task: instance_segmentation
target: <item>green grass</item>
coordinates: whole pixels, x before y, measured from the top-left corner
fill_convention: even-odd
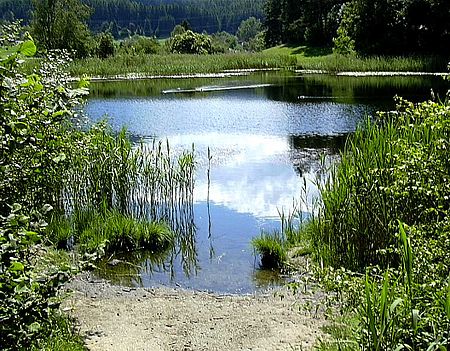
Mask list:
[[[351,287],[351,301],[360,321],[361,327],[355,329],[355,340],[362,349],[379,350],[409,349],[418,350],[444,350],[450,347],[450,267],[442,262],[450,262],[450,220],[449,213],[450,183],[448,179],[450,164],[448,157],[450,130],[450,102],[426,102],[415,105],[399,98],[397,111],[380,114],[377,120],[369,120],[348,141],[338,164],[333,166],[329,174],[320,184],[322,203],[311,220],[311,239],[316,259],[331,269],[345,267],[335,278],[346,284],[340,286],[339,294],[346,294]],[[359,272],[365,279],[354,280],[348,279],[344,269]]]
[[[80,76],[84,75],[105,77],[117,75],[131,74],[154,75],[174,75],[212,73],[218,73],[227,70],[252,69],[261,69],[287,67],[295,67],[296,59],[286,55],[282,55],[259,53],[238,53],[234,54],[208,55],[164,54],[166,55],[138,55],[134,56],[120,55],[103,60],[96,58],[74,61],[69,68],[71,75],[76,76]]]
[[[296,66],[298,69],[311,70],[317,70],[331,72],[341,72],[345,71],[352,72],[376,72],[380,71],[393,72],[403,72],[407,71],[414,72],[445,72],[447,66],[448,58],[424,56],[422,57],[414,57],[410,56],[406,57],[372,56],[371,57],[345,56],[333,53],[330,48],[317,48],[305,46],[290,46],[282,45],[265,50],[263,53],[277,55],[288,55],[296,58],[297,62]]]
[[[31,351],[86,351],[88,350],[84,345],[83,339],[78,333],[74,332],[72,324],[68,317],[58,311],[55,311],[52,316],[49,323],[46,327],[42,334],[46,334],[45,337],[36,342],[31,348]]]
[[[348,71],[353,72],[376,71],[402,72],[406,71],[419,72],[442,72],[446,70],[448,58],[438,57],[385,57],[379,56],[371,57],[345,56],[336,54],[329,48],[319,48],[304,46],[287,46],[283,45],[267,49],[260,53],[230,53],[210,55],[197,55],[179,54],[129,55],[121,53],[107,59],[91,58],[74,61],[68,68],[72,76],[110,77],[130,74],[145,75],[183,75],[207,73],[218,73],[228,70],[255,69],[269,69],[273,68],[290,69],[317,70],[331,72],[337,72]]]
[[[267,268],[281,268],[285,266],[287,259],[286,246],[284,238],[278,233],[276,232],[271,234],[267,233],[263,233],[258,237],[252,238],[251,244],[254,248],[257,253],[261,256],[261,263],[262,267]]]
[[[94,213],[89,221],[83,224],[85,228],[80,233],[79,238],[79,242],[82,248],[89,252],[96,252],[101,248],[107,253],[143,249],[149,249],[163,251],[174,244],[174,234],[166,224],[161,222],[150,222],[143,220],[138,220],[115,211],[109,211],[103,214],[99,213]]]

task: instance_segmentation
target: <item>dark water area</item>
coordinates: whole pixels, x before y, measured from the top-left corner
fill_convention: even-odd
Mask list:
[[[296,209],[306,218],[311,210],[311,203],[318,193],[314,183],[323,159],[333,162],[343,147],[348,134],[353,132],[361,121],[378,110],[394,109],[393,95],[399,95],[414,101],[429,99],[431,90],[443,97],[449,84],[438,77],[342,77],[323,75],[297,75],[293,72],[279,73],[256,73],[241,77],[181,79],[162,79],[93,83],[85,111],[93,122],[107,117],[116,131],[125,125],[136,141],[168,140],[175,154],[194,145],[197,165],[194,195],[194,216],[192,229],[173,252],[157,255],[141,252],[114,257],[119,263],[115,265],[103,263],[97,273],[115,283],[130,286],[149,286],[166,285],[225,293],[251,293],[281,284],[286,279],[275,272],[262,270],[250,244],[250,239],[264,231],[270,232],[280,229],[279,212],[289,213]],[[206,175],[210,168],[210,182]],[[210,149],[211,161],[207,158]]]

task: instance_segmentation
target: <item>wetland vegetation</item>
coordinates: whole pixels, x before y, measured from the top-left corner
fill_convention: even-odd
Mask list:
[[[0,2],[10,18],[33,4],[33,14],[27,24],[36,41],[19,24],[5,21],[0,34],[0,201],[0,344],[5,350],[36,349],[83,350],[83,341],[73,331],[71,321],[59,311],[62,287],[75,273],[95,263],[100,267],[115,266],[117,271],[133,271],[119,282],[143,285],[142,263],[173,280],[177,259],[185,277],[199,286],[221,285],[214,278],[219,270],[239,283],[237,271],[245,271],[255,282],[260,271],[255,263],[249,265],[246,248],[250,241],[264,266],[277,270],[290,268],[290,258],[306,255],[314,260],[316,279],[323,288],[336,292],[337,304],[345,322],[333,325],[336,338],[318,345],[324,350],[449,350],[450,346],[450,261],[449,184],[450,96],[443,91],[433,92],[420,77],[357,77],[314,75],[302,76],[302,90],[298,88],[299,69],[331,72],[445,72],[449,61],[449,1],[372,1],[364,0],[315,2],[266,0],[251,7],[256,17],[242,18],[235,7],[233,16],[240,22],[226,25],[236,33],[219,32],[212,34],[194,32],[188,21],[169,20],[171,33],[161,24],[158,30],[170,36],[161,41],[147,35],[158,32],[153,26],[107,23],[94,35],[89,6],[79,1],[21,1],[15,9],[7,0]],[[81,109],[90,84],[83,78],[74,86],[72,77],[182,76],[248,69],[286,69],[274,79],[264,72],[262,80],[244,86],[237,77],[218,85],[184,80],[137,84],[121,81],[113,87],[98,83],[87,106],[90,120],[87,124]],[[281,185],[293,196],[299,196],[301,205],[290,213],[279,209],[277,221],[264,191]],[[391,112],[374,113],[375,108],[388,106],[384,100],[372,105],[360,101],[383,87],[392,95],[411,89],[413,102],[398,97]],[[187,10],[179,4],[124,3],[142,14]],[[124,115],[110,124],[97,118],[105,101],[119,91],[116,109]],[[207,166],[207,181],[201,176],[199,199],[193,191],[197,165]],[[191,140],[209,144],[203,154],[191,147]],[[144,124],[149,105],[154,113],[164,111],[164,119],[156,115]],[[230,104],[239,100],[234,88],[244,89],[245,104]],[[224,283],[235,292],[248,291],[230,280]],[[182,107],[187,111],[188,122],[181,123],[179,117]],[[202,211],[203,227],[198,225],[195,209]],[[178,141],[175,152],[163,136]],[[304,181],[304,197],[297,192],[300,178]],[[211,183],[210,175],[227,180],[220,184]],[[250,233],[257,225],[263,227],[259,236]],[[145,101],[131,101],[130,97],[150,97]],[[121,129],[126,120],[133,131]],[[207,18],[212,14],[203,7],[202,14]],[[200,109],[194,105],[195,99],[204,103]],[[224,220],[212,222],[215,213]],[[214,88],[208,96],[203,86]],[[238,167],[248,161],[250,169]],[[72,50],[73,61],[64,50]],[[286,200],[281,190],[277,199]],[[103,2],[89,2],[101,8]],[[315,200],[307,200],[311,190]]]

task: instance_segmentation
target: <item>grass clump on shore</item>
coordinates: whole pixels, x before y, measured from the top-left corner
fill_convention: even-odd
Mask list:
[[[287,260],[286,245],[285,241],[282,236],[277,232],[272,233],[263,233],[258,237],[252,238],[251,244],[256,252],[261,256],[261,263],[262,267],[267,268],[273,268],[277,269],[282,268],[285,266]]]
[[[290,257],[308,255],[312,253],[310,245],[308,223],[304,220],[300,211],[294,206],[293,210],[287,214],[283,211],[279,211],[279,215],[281,223],[281,230],[268,233],[263,231],[259,236],[252,238],[251,243],[255,251],[261,258],[261,267],[271,269],[288,269],[290,264]]]
[[[107,211],[105,214],[95,213],[87,215],[88,219],[82,225],[78,223],[80,228],[78,240],[83,250],[90,252],[96,252],[101,249],[108,253],[122,251],[128,251],[138,249],[151,249],[161,251],[173,245],[174,241],[174,234],[167,225],[161,222],[151,222],[143,220],[138,220],[115,211]]]
[[[348,142],[338,164],[334,166],[328,176],[321,184],[322,205],[311,221],[311,239],[315,257],[326,266],[332,277],[327,279],[346,283],[334,287],[347,298],[348,311],[359,319],[360,327],[353,329],[353,345],[360,345],[348,349],[390,350],[401,349],[424,350],[444,350],[450,348],[450,267],[445,263],[450,262],[450,184],[449,180],[450,168],[448,153],[450,145],[450,102],[431,101],[415,104],[399,99],[396,112],[380,113],[375,121],[368,121]],[[348,272],[359,272],[360,276]]]

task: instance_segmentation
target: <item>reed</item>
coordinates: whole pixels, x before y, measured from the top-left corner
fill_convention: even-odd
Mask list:
[[[154,142],[150,145],[142,143],[134,147],[124,129],[116,134],[104,122],[92,127],[88,132],[84,133],[78,148],[70,155],[71,165],[64,176],[64,186],[60,194],[61,207],[49,227],[50,239],[62,246],[66,246],[69,239],[75,244],[79,242],[85,250],[91,252],[101,248],[107,251],[116,251],[158,247],[164,248],[174,243],[174,233],[182,233],[192,226],[194,174],[195,163],[193,152],[184,152],[176,157],[172,156],[168,142]]]
[[[252,69],[259,69],[295,67],[296,63],[296,58],[285,55],[278,55],[259,53],[233,53],[235,54],[205,55],[169,54],[159,55],[118,55],[114,57],[106,59],[91,58],[74,61],[69,68],[69,71],[72,76],[83,76],[83,75],[104,77],[130,74],[153,75],[180,75],[210,73],[218,73],[227,70]]]
[[[356,330],[358,342],[362,349],[379,350],[409,349],[414,350],[443,350],[449,348],[449,266],[441,264],[450,260],[450,231],[449,206],[450,186],[448,180],[450,165],[448,158],[450,130],[450,106],[448,101],[431,101],[415,104],[399,99],[396,111],[379,114],[376,120],[369,119],[347,142],[339,162],[330,169],[328,175],[320,180],[321,203],[311,220],[311,238],[316,258],[326,266],[339,267],[366,273],[366,278],[361,287],[364,291],[363,299],[354,299],[359,302],[358,314],[363,327]]]

